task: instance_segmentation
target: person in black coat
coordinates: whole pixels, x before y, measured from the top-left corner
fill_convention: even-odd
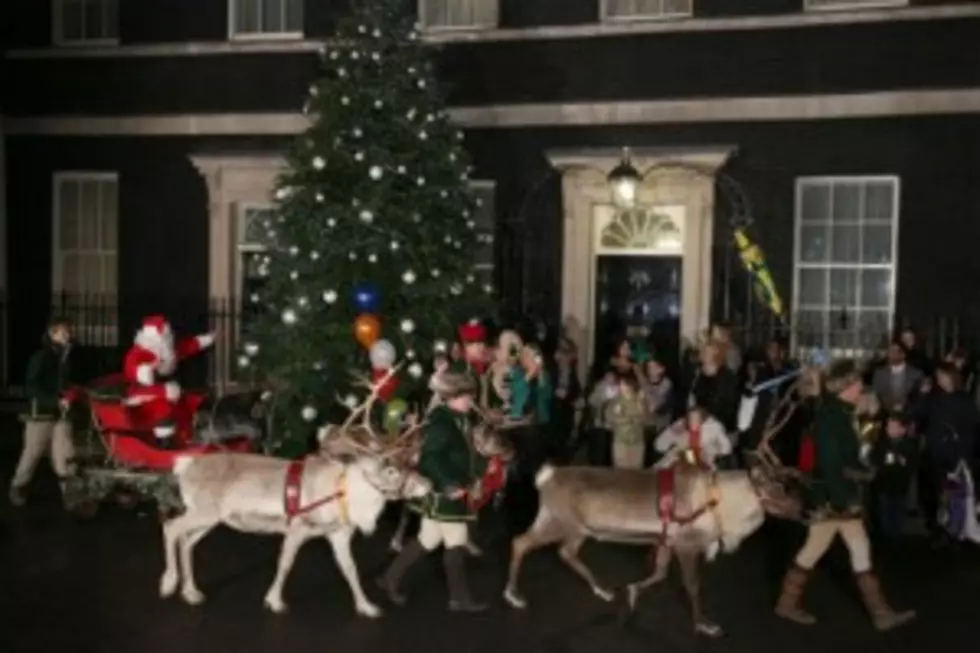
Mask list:
[[[737,417],[741,394],[737,374],[726,366],[720,349],[717,344],[709,341],[702,346],[700,354],[700,366],[692,383],[689,395],[689,403],[703,408],[711,415],[720,421],[725,428],[726,432],[731,433],[737,431]]]
[[[555,365],[551,375],[554,387],[552,412],[548,443],[548,458],[563,464],[569,462],[572,455],[572,445],[576,419],[577,406],[582,394],[582,388],[577,369],[578,358],[576,345],[570,339],[563,337],[559,343],[554,357]]]
[[[941,489],[947,475],[955,470],[961,461],[970,461],[974,450],[976,429],[980,423],[980,416],[971,396],[962,389],[962,381],[956,367],[949,363],[942,363],[936,367],[935,386],[930,395],[920,402],[920,423],[923,429],[923,438],[925,447],[923,465],[920,469],[920,494],[927,527],[933,535],[941,535],[936,518]]]

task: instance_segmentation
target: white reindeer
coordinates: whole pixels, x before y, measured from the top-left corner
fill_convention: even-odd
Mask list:
[[[373,387],[370,398],[352,413],[343,426],[327,426],[318,433],[322,446],[332,454],[307,457],[298,471],[294,462],[252,454],[226,453],[179,457],[173,467],[186,512],[164,523],[163,534],[166,567],[160,581],[160,596],[171,596],[181,583],[181,597],[192,606],[205,600],[194,578],[192,554],[196,544],[220,523],[247,533],[282,533],[284,537],[275,578],[264,598],[265,606],[279,614],[287,608],[282,596],[283,587],[301,546],[311,538],[323,536],[330,542],[336,559],[352,593],[357,613],[371,618],[381,616],[381,610],[365,596],[349,544],[356,531],[372,535],[386,501],[425,496],[430,490],[429,482],[411,470],[410,460],[414,453],[399,440],[392,446],[367,446],[345,435],[356,415],[363,415],[362,429],[369,431],[368,414],[383,381]],[[181,575],[177,565],[178,551],[180,557]]]

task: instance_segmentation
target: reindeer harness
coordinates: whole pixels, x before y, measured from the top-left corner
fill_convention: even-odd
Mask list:
[[[347,502],[347,474],[346,469],[342,471],[337,481],[336,490],[331,494],[306,504],[302,504],[302,480],[305,469],[306,458],[290,462],[287,468],[284,493],[284,503],[287,525],[295,518],[309,513],[323,506],[338,501],[341,522],[345,524],[349,521],[349,512]]]
[[[677,514],[676,503],[676,465],[656,471],[658,496],[658,514],[662,524],[662,538],[667,539],[669,526],[673,524],[680,526],[692,523],[710,511],[720,525],[720,517],[716,511],[721,499],[713,473],[708,483],[708,496],[704,503],[689,513],[685,514]]]

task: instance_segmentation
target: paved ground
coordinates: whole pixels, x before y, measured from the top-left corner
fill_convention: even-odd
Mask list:
[[[675,584],[649,593],[632,623],[622,621],[616,605],[600,603],[558,560],[553,550],[543,552],[528,560],[523,585],[532,606],[523,614],[499,604],[505,555],[502,536],[484,542],[492,551],[474,566],[475,593],[495,600],[495,610],[475,617],[445,614],[445,586],[435,560],[412,576],[413,600],[405,609],[390,609],[380,622],[354,617],[351,600],[325,543],[312,542],[301,554],[285,593],[292,611],[281,617],[262,611],[262,598],[273,572],[278,541],[219,530],[197,547],[198,581],[208,600],[196,609],[174,600],[161,601],[156,594],[161,564],[160,528],[154,517],[109,507],[91,522],[77,522],[61,514],[54,500],[51,475],[39,479],[31,507],[14,512],[0,499],[0,649],[4,653],[162,653],[359,650],[377,653],[423,651],[427,653],[490,652],[529,653],[738,652],[919,651],[938,644],[946,652],[964,651],[973,644],[980,587],[980,558],[970,551],[939,555],[914,542],[879,559],[894,602],[919,608],[919,622],[888,636],[873,632],[858,603],[841,554],[833,558],[810,588],[807,604],[824,622],[809,631],[771,617],[772,594],[797,531],[770,526],[740,551],[707,569],[704,583],[710,614],[728,629],[727,637],[713,642],[691,636],[686,607]],[[591,546],[584,555],[603,579],[616,586],[636,576],[641,567],[641,551],[609,546]],[[358,543],[355,555],[367,580],[387,563],[384,533]],[[10,469],[11,439],[0,440],[0,475],[5,485]]]

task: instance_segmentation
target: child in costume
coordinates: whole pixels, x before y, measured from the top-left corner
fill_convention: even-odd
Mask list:
[[[671,466],[681,459],[691,464],[702,465],[714,469],[718,459],[732,453],[732,443],[721,422],[699,407],[695,406],[688,410],[686,417],[676,422],[659,435],[655,442],[655,449],[664,455],[656,465],[659,469]]]

